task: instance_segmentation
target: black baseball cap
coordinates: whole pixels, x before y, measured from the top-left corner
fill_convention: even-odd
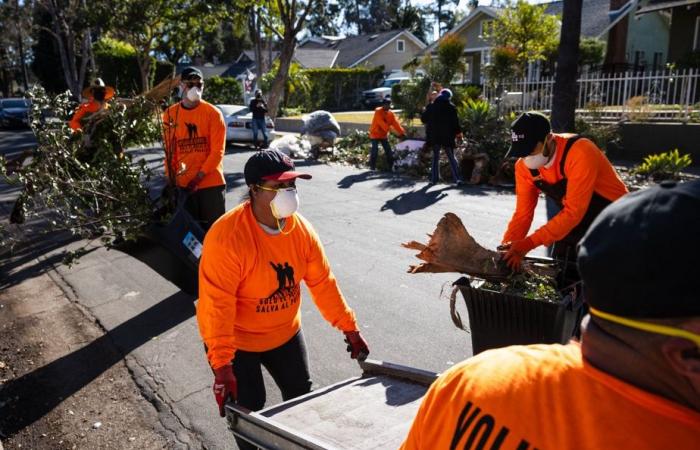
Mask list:
[[[544,142],[545,138],[551,131],[551,124],[547,117],[540,113],[536,112],[524,112],[511,124],[511,145],[506,157],[524,157],[530,155],[534,148],[538,142]]]
[[[192,66],[188,66],[190,67],[187,67],[181,72],[180,77],[181,75],[181,80],[190,80],[196,78],[203,79],[203,75],[201,71],[197,68]]]
[[[383,97],[382,104],[391,104],[392,101],[390,96]]]
[[[626,317],[649,318],[674,318],[700,316],[700,297],[697,286],[699,272],[696,258],[700,253],[700,181],[683,183],[665,182],[658,186],[627,194],[604,209],[592,224],[580,243],[578,251],[578,267],[583,281],[585,297],[590,306],[604,312]]]
[[[244,167],[244,176],[247,185],[251,185],[256,184],[262,181],[290,181],[297,178],[308,179],[312,179],[311,175],[304,173],[296,172],[294,164],[291,158],[280,151],[274,150],[265,150],[257,152],[249,158]]]

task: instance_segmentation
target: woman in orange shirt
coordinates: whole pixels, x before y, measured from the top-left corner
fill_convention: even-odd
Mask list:
[[[197,318],[200,333],[207,349],[207,356],[215,375],[213,390],[222,418],[226,400],[230,397],[243,407],[254,411],[264,408],[265,390],[261,370],[263,364],[271,374],[286,400],[308,393],[311,387],[307,356],[301,328],[300,283],[304,281],[323,317],[336,328],[344,332],[352,358],[363,359],[369,354],[367,344],[359,332],[354,313],[347,305],[332,273],[320,240],[310,223],[297,212],[298,200],[295,184],[296,178],[311,179],[310,175],[296,172],[290,158],[277,151],[269,150],[255,153],[247,162],[244,169],[245,180],[250,190],[250,199],[222,216],[211,228],[205,238],[200,264]],[[255,448],[242,441],[237,441],[240,449]]]

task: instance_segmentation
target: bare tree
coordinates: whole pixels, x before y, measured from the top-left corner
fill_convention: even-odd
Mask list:
[[[575,112],[577,92],[577,81],[582,7],[582,0],[564,0],[563,13],[555,79],[553,90],[552,125],[555,132],[573,132],[575,128]]]
[[[85,26],[88,13],[84,0],[37,0],[36,5],[47,13],[51,19],[50,26],[40,26],[41,29],[51,35],[56,42],[61,63],[61,68],[66,84],[74,98],[79,98],[86,79],[91,50],[92,40],[89,26]]]

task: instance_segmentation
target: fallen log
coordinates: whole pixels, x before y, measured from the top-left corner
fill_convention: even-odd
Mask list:
[[[416,241],[411,241],[400,244],[405,248],[420,251],[416,256],[424,262],[409,267],[408,273],[438,273],[453,272],[465,274],[489,281],[500,282],[511,278],[513,273],[501,258],[501,253],[487,249],[480,245],[467,231],[461,220],[454,213],[446,213],[438,223],[433,233],[429,235],[429,241],[426,245]],[[533,272],[538,275],[552,277],[556,276],[558,269],[550,263],[546,263],[533,259],[526,259],[523,264],[523,271],[528,272]]]

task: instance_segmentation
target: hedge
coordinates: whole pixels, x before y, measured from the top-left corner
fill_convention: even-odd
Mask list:
[[[215,76],[206,80],[204,89],[203,98],[207,101],[213,104],[242,104],[243,100],[243,93],[241,83],[233,77],[223,77]]]
[[[98,76],[104,80],[106,84],[114,86],[121,97],[142,92],[140,74],[136,57],[136,50],[129,44],[110,38],[103,38],[94,45],[95,62],[98,68]],[[171,75],[174,69],[172,63],[152,58],[151,69],[151,84],[157,83]]]
[[[307,95],[292,95],[286,105],[291,108],[300,107],[308,111],[320,110],[335,111],[353,109],[362,109],[362,91],[376,87],[383,76],[384,67],[380,66],[372,69],[362,68],[338,68],[306,69],[302,72],[308,77],[310,88]]]

